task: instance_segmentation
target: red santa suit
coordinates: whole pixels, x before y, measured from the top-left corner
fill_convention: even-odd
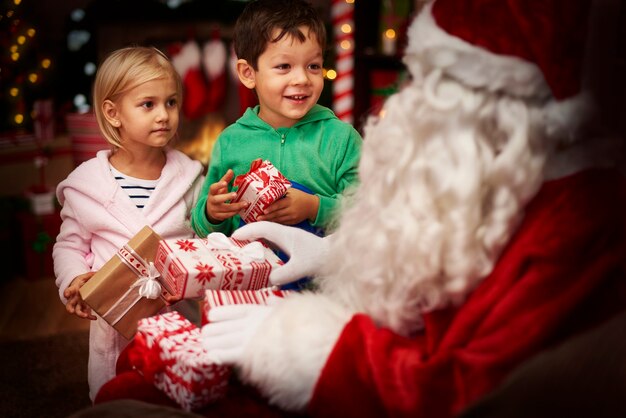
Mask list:
[[[626,182],[611,170],[586,170],[545,184],[527,207],[523,222],[502,254],[493,271],[460,307],[434,311],[424,316],[424,331],[411,338],[403,337],[376,325],[367,316],[360,314],[353,317],[343,330],[320,376],[309,409],[313,416],[328,417],[358,416],[363,417],[398,416],[449,417],[490,391],[516,366],[536,353],[612,316],[626,307]]]

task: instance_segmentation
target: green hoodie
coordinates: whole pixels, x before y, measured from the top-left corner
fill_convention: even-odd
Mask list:
[[[229,236],[241,224],[239,215],[217,224],[210,223],[206,216],[206,202],[210,185],[220,180],[229,168],[234,171],[235,177],[248,172],[252,161],[259,158],[270,161],[286,178],[306,187],[319,197],[319,209],[313,227],[325,228],[331,220],[339,204],[341,193],[349,187],[356,185],[358,178],[357,172],[362,140],[358,132],[349,124],[338,119],[331,110],[320,105],[315,105],[303,118],[290,128],[273,128],[258,117],[259,106],[247,109],[243,116],[223,131],[214,145],[206,179],[198,201],[192,213],[191,225],[199,237],[204,237],[212,232],[221,232]],[[232,190],[232,181],[228,188]]]

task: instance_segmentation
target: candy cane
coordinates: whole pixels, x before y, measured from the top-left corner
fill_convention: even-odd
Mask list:
[[[337,75],[333,83],[333,109],[338,118],[348,123],[353,123],[353,113],[354,97],[353,93],[354,81],[353,77],[354,63],[354,0],[332,0],[331,9],[331,15],[335,38],[336,63]]]

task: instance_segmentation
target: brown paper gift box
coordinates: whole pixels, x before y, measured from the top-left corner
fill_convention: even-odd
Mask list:
[[[127,339],[131,339],[135,335],[139,319],[155,315],[165,306],[164,300],[160,297],[153,299],[138,296],[139,287],[132,289],[130,294],[140,299],[122,316],[117,320],[105,317],[106,313],[127,293],[132,285],[136,283],[139,278],[138,274],[130,269],[116,254],[80,288],[80,293],[83,299],[98,315],[102,317]],[[147,262],[154,261],[158,245],[161,237],[148,226],[144,226],[126,245]]]

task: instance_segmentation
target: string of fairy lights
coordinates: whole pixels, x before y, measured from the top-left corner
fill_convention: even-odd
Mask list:
[[[0,37],[0,45],[3,51],[0,61],[0,84],[2,88],[0,97],[5,104],[6,109],[2,109],[4,121],[3,125],[18,127],[28,122],[33,116],[27,102],[26,98],[32,90],[46,81],[47,76],[53,64],[52,59],[39,51],[34,51],[33,45],[39,35],[36,27],[22,18],[20,11],[23,0],[12,0],[4,4],[5,9],[0,11],[0,27],[3,33]]]

